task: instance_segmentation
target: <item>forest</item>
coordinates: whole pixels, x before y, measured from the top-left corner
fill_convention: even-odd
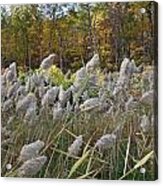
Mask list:
[[[55,63],[65,74],[70,68],[73,72],[82,66],[82,62],[88,61],[92,57],[95,52],[99,53],[102,63],[102,67],[112,71],[119,69],[121,62],[124,57],[134,57],[137,64],[145,63],[146,64],[152,64],[154,60],[154,14],[155,14],[153,2],[147,2],[135,3],[130,2],[126,3],[73,3],[62,4],[18,5],[7,5],[1,7],[1,38],[2,66],[6,65],[12,61],[16,61],[22,69],[36,68],[41,64],[42,59],[52,53],[58,54]]]

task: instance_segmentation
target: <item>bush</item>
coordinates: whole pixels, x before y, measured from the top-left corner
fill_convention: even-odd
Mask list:
[[[61,70],[57,67],[54,65],[49,69],[49,76],[50,80],[52,83],[53,84],[57,86],[58,86],[62,85],[64,89],[66,89],[74,82],[75,78],[75,74],[72,74],[70,78],[68,79],[69,78],[65,78],[65,76]]]

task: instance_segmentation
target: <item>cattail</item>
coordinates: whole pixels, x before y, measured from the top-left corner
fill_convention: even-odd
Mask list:
[[[40,67],[43,69],[45,69],[45,70],[50,68],[53,64],[53,62],[56,56],[56,54],[50,54],[49,56],[44,59],[43,60],[41,63]]]
[[[69,156],[70,155],[78,156],[81,151],[81,147],[83,143],[83,138],[81,134],[80,136],[78,136],[68,149]]]
[[[154,96],[154,91],[152,90],[149,91],[144,93],[140,99],[140,102],[144,104],[151,105],[153,104]]]
[[[86,71],[89,72],[93,72],[93,70],[94,70],[100,65],[100,61],[99,56],[98,54],[94,54],[94,55],[90,61],[86,64]]]
[[[149,119],[147,115],[143,115],[141,120],[140,127],[141,127],[143,132],[148,132],[151,126],[150,120]]]
[[[43,141],[38,140],[34,142],[27,145],[24,145],[21,150],[19,158],[20,161],[24,161],[23,162],[36,157],[38,156],[39,152],[44,146],[45,145]]]
[[[104,152],[102,151],[109,149],[115,145],[116,141],[116,135],[114,134],[107,134],[103,136],[98,140],[97,141],[95,145],[95,146],[100,152]]]
[[[47,157],[45,156],[39,156],[39,157],[28,160],[25,162],[23,164],[18,170],[18,176],[22,177],[22,176],[24,177],[29,176],[33,176],[39,172],[46,162],[47,161]]]

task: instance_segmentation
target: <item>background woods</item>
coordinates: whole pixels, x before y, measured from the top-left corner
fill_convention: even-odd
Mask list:
[[[107,67],[108,70],[116,70],[124,56],[135,58],[137,64],[143,63],[152,64],[153,58],[153,54],[154,22],[153,18],[154,10],[154,4],[151,2],[137,3],[98,3],[76,4],[78,3],[35,5],[21,5],[1,6],[1,29],[2,43],[1,47],[2,55],[2,66],[8,65],[8,62],[15,60],[19,65],[25,69],[28,67],[35,68],[39,66],[42,59],[53,52],[57,54],[56,66],[59,66],[64,73],[69,69],[75,71],[82,66],[82,61],[86,61],[90,59],[95,51],[100,55],[102,68]]]

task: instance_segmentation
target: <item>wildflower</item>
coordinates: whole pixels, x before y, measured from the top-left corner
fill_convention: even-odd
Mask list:
[[[94,70],[100,65],[100,61],[99,56],[98,54],[94,54],[94,55],[90,61],[86,64],[86,72],[93,72],[93,70]]]
[[[143,115],[141,120],[140,127],[141,127],[143,132],[148,132],[151,126],[150,120],[149,119],[147,115]]]
[[[18,169],[18,176],[21,176],[19,177],[24,176],[24,177],[27,176],[32,176],[38,173],[46,162],[47,161],[47,157],[45,156],[39,156],[39,157],[28,160],[24,162],[22,166]]]
[[[68,149],[69,156],[70,155],[78,156],[81,150],[81,147],[83,143],[83,138],[81,134],[80,136],[78,136]]]
[[[103,151],[112,147],[113,147],[116,142],[116,135],[112,134],[107,134],[103,136],[98,140],[97,141],[95,145],[95,147],[99,149],[100,152],[104,152]]]
[[[55,54],[50,54],[49,56],[44,59],[43,60],[41,63],[40,67],[43,69],[45,69],[45,70],[50,68],[53,64],[53,62],[56,56]]]
[[[36,157],[38,156],[39,152],[44,146],[45,145],[43,141],[38,140],[34,142],[27,145],[24,145],[21,150],[19,158],[20,161],[24,161],[23,162]]]

